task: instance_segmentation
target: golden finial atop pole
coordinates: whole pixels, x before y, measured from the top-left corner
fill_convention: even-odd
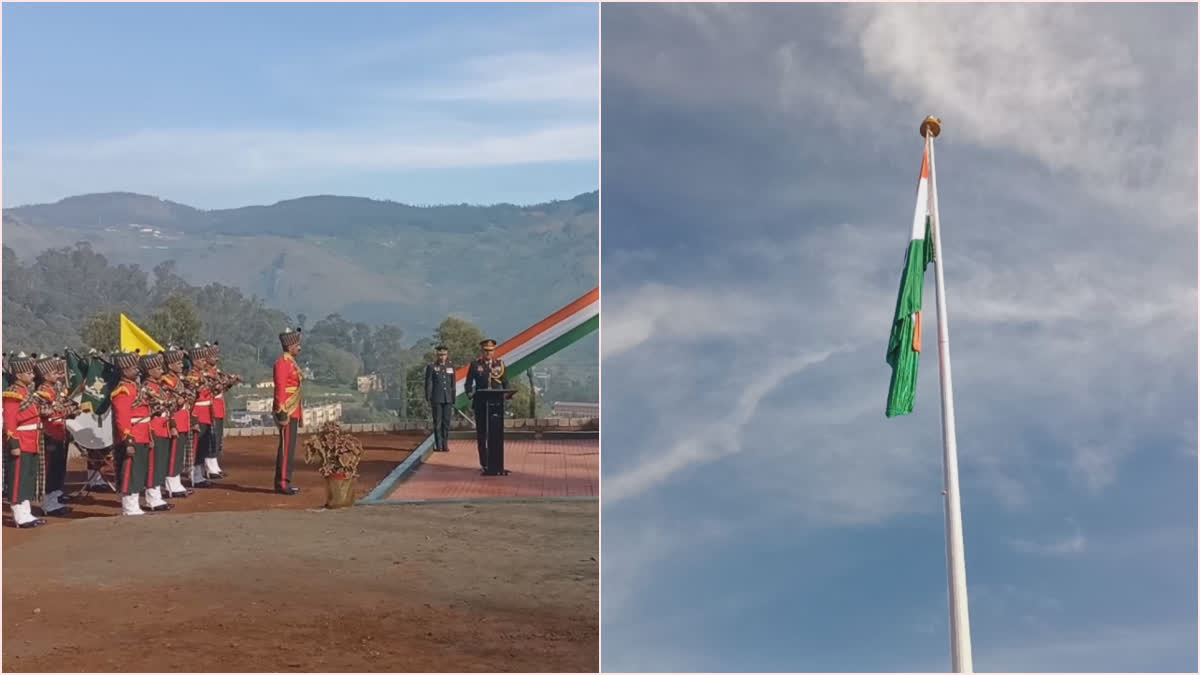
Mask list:
[[[920,127],[920,132],[922,137],[925,137],[931,134],[933,137],[937,137],[940,133],[941,127],[941,120],[932,116],[928,116],[922,123]]]

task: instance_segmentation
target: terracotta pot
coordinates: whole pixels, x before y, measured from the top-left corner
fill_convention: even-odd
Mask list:
[[[355,501],[354,494],[355,478],[347,477],[343,474],[332,474],[326,478],[327,484],[327,498],[326,507],[331,509],[348,507],[353,505]]]

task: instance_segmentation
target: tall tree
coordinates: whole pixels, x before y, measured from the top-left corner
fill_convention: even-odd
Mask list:
[[[458,366],[464,365],[478,356],[479,352],[479,344],[486,336],[482,330],[466,319],[451,316],[444,320],[439,326],[435,333],[435,341],[440,344],[445,345],[450,351],[452,362]],[[432,359],[432,350],[426,355],[426,359]]]
[[[201,340],[202,326],[194,304],[182,294],[176,293],[166,298],[162,306],[152,315],[147,323],[146,330],[158,342],[165,347],[171,344],[185,347]]]
[[[107,352],[115,351],[120,345],[120,323],[119,312],[107,311],[93,315],[83,326],[80,331],[80,336],[87,347]]]

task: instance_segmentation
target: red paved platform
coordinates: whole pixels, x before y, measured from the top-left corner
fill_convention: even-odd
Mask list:
[[[450,452],[430,453],[427,460],[421,465],[386,498],[392,500],[420,499],[424,500],[531,497],[599,497],[599,446],[597,438],[544,439],[540,440],[508,438],[505,442],[505,468],[511,472],[508,476],[481,476],[475,440],[450,440]]]

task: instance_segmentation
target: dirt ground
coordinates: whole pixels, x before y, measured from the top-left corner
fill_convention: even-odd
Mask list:
[[[149,514],[145,517],[172,517],[178,514],[201,512],[315,508],[322,507],[326,499],[325,482],[313,466],[304,464],[303,435],[296,451],[296,462],[293,477],[300,494],[293,496],[278,495],[272,492],[277,436],[227,437],[220,464],[229,477],[215,482],[212,488],[197,489],[188,498],[169,500],[176,506],[171,512]],[[359,466],[360,475],[356,484],[357,498],[365,496],[424,440],[425,433],[379,433],[357,435],[364,447],[364,455]],[[72,520],[96,517],[115,517],[120,515],[120,497],[112,493],[90,493],[70,505],[74,512],[62,518],[46,518],[48,524],[40,528],[21,530],[12,527],[11,514],[5,509],[3,535],[3,550],[40,537],[49,529],[61,527]],[[86,461],[72,448],[68,464],[67,490],[72,493],[85,481]],[[189,478],[183,482],[190,487]]]
[[[269,490],[274,455],[270,438],[227,438],[227,478],[219,488],[198,491],[170,512],[133,518],[115,517],[116,498],[98,495],[95,504],[80,506],[76,519],[52,519],[47,526],[31,530],[3,529],[3,670],[30,672],[594,672],[598,671],[598,505],[594,502],[551,502],[390,505],[325,511],[321,478],[309,467],[296,466],[296,483],[305,491],[293,499],[258,491]],[[363,435],[368,454],[358,492],[364,495],[421,441],[419,436]]]

